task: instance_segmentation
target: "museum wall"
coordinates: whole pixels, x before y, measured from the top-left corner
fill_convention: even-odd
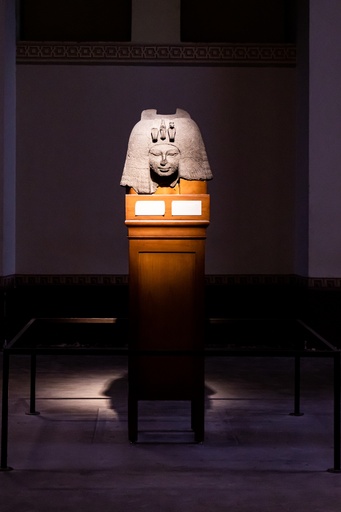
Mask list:
[[[331,278],[341,275],[341,240],[339,227],[341,214],[340,205],[341,175],[340,171],[341,153],[340,137],[341,131],[341,104],[340,100],[341,78],[340,53],[341,41],[341,34],[339,29],[341,21],[341,6],[338,0],[328,1],[328,6],[320,0],[311,2],[310,9],[310,33],[314,35],[310,39],[309,98],[309,184],[309,275],[316,276],[323,276]]]
[[[15,156],[16,152],[16,96],[15,73],[16,64],[15,51],[15,37],[11,28],[15,18],[14,4],[10,2],[3,2],[0,6],[0,120],[1,124],[0,133],[0,275],[12,275],[15,271],[15,202],[16,168]]]
[[[200,127],[214,176],[209,185],[212,207],[206,254],[207,317],[286,316],[328,320],[339,317],[341,282],[339,220],[340,104],[338,100],[341,76],[339,63],[340,21],[339,0],[303,0],[299,3],[298,36],[295,46],[237,45],[178,45],[179,34],[165,36],[162,22],[156,23],[154,34],[133,32],[131,45],[17,43],[16,76],[13,64],[15,42],[12,36],[7,62],[13,63],[9,73],[0,77],[4,93],[0,111],[4,129],[1,149],[2,209],[2,268],[3,302],[0,306],[12,326],[35,316],[127,316],[128,253],[127,232],[124,222],[124,191],[119,185],[130,132],[144,109],[155,108],[161,113],[173,113],[177,107],[187,110]],[[13,153],[15,129],[14,116],[5,116],[15,108],[13,92],[16,88],[16,162]],[[160,1],[144,0],[163,17]],[[3,22],[9,14],[4,9],[12,0],[6,0],[0,8]],[[146,27],[140,12],[134,19]],[[7,43],[0,37],[2,52]],[[134,0],[133,6],[140,6],[142,0]]]
[[[128,274],[127,234],[124,222],[124,190],[119,184],[125,159],[128,139],[132,128],[139,120],[142,109],[156,108],[159,113],[174,113],[177,107],[187,110],[201,129],[214,177],[209,184],[211,199],[211,223],[207,235],[206,274],[295,274],[293,239],[295,188],[295,67],[274,67],[110,65],[60,65],[18,64],[16,73],[17,93],[16,274]]]

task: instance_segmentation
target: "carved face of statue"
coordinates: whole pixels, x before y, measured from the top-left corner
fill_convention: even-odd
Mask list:
[[[181,180],[202,181],[212,179],[212,175],[203,141],[198,127],[187,112],[177,108],[175,114],[158,114],[156,109],[142,110],[140,121],[133,127],[129,139],[127,153],[120,185],[126,187],[133,188],[137,194],[155,194],[158,188],[170,187],[174,189]]]
[[[180,159],[180,153],[179,149],[175,146],[170,144],[158,144],[150,149],[149,154],[149,164],[151,169],[158,175],[164,177],[170,176],[177,172],[178,170]]]

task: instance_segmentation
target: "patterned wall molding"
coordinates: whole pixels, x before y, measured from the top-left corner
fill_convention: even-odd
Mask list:
[[[341,291],[341,278],[313,278],[304,277],[292,274],[285,275],[279,274],[237,274],[233,275],[226,274],[222,275],[206,275],[205,278],[206,285],[211,286],[293,286],[306,287],[310,289],[335,290]],[[128,285],[129,278],[126,274],[118,275],[73,274],[61,275],[50,275],[17,274],[8,276],[0,276],[0,285],[3,289],[30,286],[124,286]]]
[[[262,274],[226,275],[205,275],[205,281],[208,286],[271,286],[285,285],[302,286],[317,289],[337,289],[341,290],[341,278],[307,278],[291,274],[285,275]],[[12,288],[30,286],[113,286],[128,285],[129,275],[96,275],[92,274],[80,275],[78,274],[56,275],[15,274],[17,275],[4,276],[0,277],[0,286],[4,288]]]
[[[1,277],[1,283],[4,288],[14,288],[30,286],[111,286],[128,285],[128,275],[78,275],[69,274],[65,275],[50,275],[44,274],[40,275],[32,274],[18,274],[14,275]]]
[[[237,274],[235,275],[205,275],[206,285],[219,286],[269,286],[273,285],[277,286],[288,285],[301,285],[303,284],[300,277],[295,275],[275,275],[271,274],[259,275],[248,274],[242,275]]]
[[[209,44],[185,44],[163,45],[123,43],[83,43],[63,42],[59,43],[49,42],[17,42],[17,64],[108,64],[112,65],[129,64],[139,65],[148,64],[193,65],[256,66],[284,66],[291,67],[296,65],[296,46],[292,44]]]
[[[308,288],[313,289],[318,289],[337,290],[341,291],[341,278],[307,278],[307,284]]]

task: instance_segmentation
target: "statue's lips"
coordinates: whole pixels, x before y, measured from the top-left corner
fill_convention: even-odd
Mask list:
[[[158,167],[158,170],[163,173],[167,173],[172,171],[172,169],[163,167]]]

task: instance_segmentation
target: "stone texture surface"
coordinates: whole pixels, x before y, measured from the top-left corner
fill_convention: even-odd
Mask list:
[[[142,112],[140,121],[134,126],[130,135],[124,168],[120,185],[134,188],[137,193],[146,194],[151,194],[155,192],[158,186],[158,181],[151,176],[150,167],[150,151],[165,144],[170,148],[176,148],[180,153],[178,172],[170,186],[175,186],[180,178],[188,180],[212,180],[212,175],[204,143],[199,128],[187,112],[181,109],[177,109],[175,114],[158,114],[156,110],[150,109]]]

